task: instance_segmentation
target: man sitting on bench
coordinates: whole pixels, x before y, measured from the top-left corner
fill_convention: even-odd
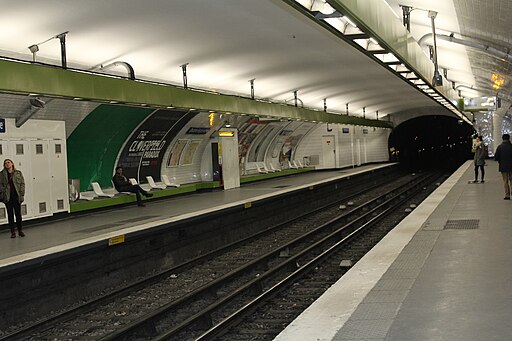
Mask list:
[[[141,198],[141,194],[147,197],[151,197],[154,195],[151,193],[149,193],[143,189],[138,185],[132,185],[128,180],[123,174],[123,168],[120,166],[116,168],[116,174],[113,176],[112,181],[115,187],[118,192],[131,192],[136,194],[137,202],[137,206],[146,206],[142,202]]]

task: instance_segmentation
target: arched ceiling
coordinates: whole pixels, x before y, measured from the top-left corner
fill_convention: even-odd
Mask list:
[[[329,111],[344,113],[348,102],[351,115],[362,116],[363,108],[367,118],[383,117],[388,114],[430,110],[434,113],[448,114],[452,113],[388,69],[302,14],[283,0],[179,0],[121,1],[34,0],[16,1],[0,0],[0,56],[26,60],[33,59],[28,46],[39,44],[36,61],[60,65],[60,52],[59,39],[49,39],[63,32],[70,31],[66,36],[66,52],[68,65],[75,68],[98,71],[100,65],[107,65],[115,61],[127,62],[134,68],[137,79],[148,80],[178,85],[183,84],[182,65],[187,63],[187,80],[190,87],[246,96],[250,95],[249,80],[254,79],[256,97],[279,102],[293,103],[294,90],[305,107],[323,109],[325,97]],[[467,55],[465,47],[451,46],[458,62],[452,66],[441,58],[441,66],[450,66],[449,76],[458,72],[461,82],[474,83],[471,73],[472,54]],[[431,4],[452,3],[448,0],[420,1],[402,2],[421,8]],[[455,31],[459,26],[458,22],[448,20],[444,28],[444,19],[439,22],[440,30]],[[114,67],[107,72],[125,74],[124,68]],[[391,7],[398,7],[398,2],[389,0]],[[463,0],[454,0],[462,7]]]
[[[432,33],[431,22],[427,11],[432,10],[438,12],[435,20],[436,34],[454,37],[465,44],[456,43],[441,39],[437,39],[439,67],[447,70],[448,81],[453,81],[464,97],[491,96],[496,95],[509,102],[512,89],[510,81],[510,76],[512,61],[510,54],[512,38],[510,34],[511,24],[509,18],[512,13],[512,3],[507,0],[496,0],[492,1],[478,0],[432,0],[428,1],[412,0],[386,0],[396,13],[402,16],[401,6],[408,6],[413,8],[410,16],[411,26],[411,34],[419,41],[428,34]],[[433,45],[431,36],[422,43],[424,50],[428,50],[427,45]],[[496,78],[505,80],[503,84],[498,88],[493,88]],[[478,90],[473,92],[471,88]]]

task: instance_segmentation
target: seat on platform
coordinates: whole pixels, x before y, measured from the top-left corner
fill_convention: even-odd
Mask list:
[[[111,181],[112,185],[112,191],[114,195],[128,195],[132,194],[131,192],[123,191],[119,192],[115,187],[113,181]]]
[[[298,167],[294,164],[292,164],[288,159],[288,165],[290,169],[298,169]]]
[[[171,182],[168,177],[167,175],[161,175],[161,178],[164,184],[168,187],[176,187],[176,188],[180,187],[180,184]]]
[[[267,165],[263,162],[262,161],[261,165],[263,169],[269,173],[271,173],[275,171],[266,166]]]
[[[150,185],[148,184],[139,184],[137,180],[134,178],[129,178],[128,181],[133,185],[138,185],[145,191],[150,191],[152,189]]]
[[[257,173],[266,174],[269,172],[265,170],[257,163],[255,163],[257,171],[259,172]]]
[[[95,193],[90,191],[85,191],[87,192],[81,192],[78,199],[86,200],[91,201],[98,197]]]
[[[273,168],[275,167],[273,165],[271,161],[269,164],[271,170],[275,172],[279,172],[282,170],[280,169]]]
[[[93,182],[91,183],[94,193],[99,197],[106,197],[110,198],[114,196],[114,194],[108,194],[104,192],[98,182]]]
[[[153,176],[146,176],[146,178],[151,189],[164,189],[168,186],[167,185],[163,183],[159,183],[157,184],[152,177]]]

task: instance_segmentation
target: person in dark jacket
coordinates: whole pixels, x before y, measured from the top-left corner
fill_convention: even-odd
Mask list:
[[[13,161],[9,159],[5,159],[3,165],[3,169],[0,173],[0,199],[5,204],[11,233],[11,238],[16,238],[15,227],[17,227],[19,237],[25,237],[25,234],[22,230],[22,223],[21,204],[24,200],[25,190],[25,183],[23,175],[21,171],[15,169]]]
[[[123,170],[121,166],[116,168],[116,174],[113,176],[112,181],[117,191],[122,192],[131,192],[136,194],[137,202],[138,206],[144,206],[141,199],[141,194],[147,197],[151,197],[154,195],[151,193],[149,193],[143,189],[138,185],[132,185],[128,180],[123,174]]]
[[[485,163],[485,159],[486,155],[485,150],[485,145],[484,145],[482,136],[477,136],[476,141],[476,143],[474,147],[475,154],[474,155],[474,168],[475,178],[474,183],[478,183],[478,178],[479,168],[481,171],[481,183],[484,183],[485,169],[484,170]]]
[[[510,141],[510,134],[503,134],[502,138],[503,142],[497,147],[495,154],[495,159],[499,164],[499,170],[501,173],[503,178],[505,193],[504,200],[510,200],[512,181],[512,145]]]

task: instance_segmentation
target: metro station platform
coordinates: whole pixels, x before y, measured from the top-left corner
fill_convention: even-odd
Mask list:
[[[328,171],[316,171],[269,179],[247,184],[239,188],[224,191],[198,192],[156,201],[145,201],[146,207],[128,206],[114,207],[108,210],[92,212],[82,215],[72,215],[60,220],[34,224],[24,227],[27,237],[11,239],[7,228],[0,236],[0,269],[27,261],[104,241],[108,242],[111,238],[136,232],[202,215],[251,202],[255,202],[300,189],[394,165],[394,163],[368,165],[347,169]]]
[[[367,340],[512,340],[512,289],[512,202],[505,199],[501,176],[496,161],[487,161],[485,183],[468,183],[474,177],[472,160],[462,166],[335,284],[322,296],[276,337],[275,341]]]

